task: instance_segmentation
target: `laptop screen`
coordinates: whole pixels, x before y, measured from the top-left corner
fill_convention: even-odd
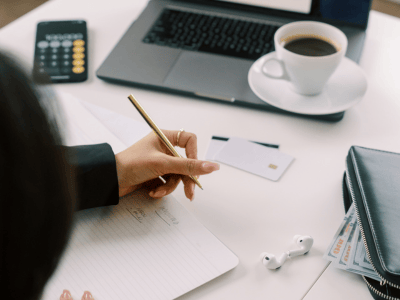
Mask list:
[[[253,6],[299,13],[313,17],[326,19],[328,21],[338,21],[362,26],[366,26],[371,5],[372,0],[214,0],[214,1],[235,3],[237,4]]]
[[[311,9],[312,0],[217,0],[222,1],[235,3],[255,6],[282,10],[307,14],[310,13]]]

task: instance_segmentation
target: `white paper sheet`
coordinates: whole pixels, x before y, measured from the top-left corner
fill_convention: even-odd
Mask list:
[[[123,143],[128,147],[136,142],[141,139],[152,131],[149,126],[145,121],[139,122],[132,119],[108,110],[98,106],[85,101],[81,101],[82,105],[96,117],[100,122],[106,126],[109,131]],[[136,111],[132,106],[132,112]]]
[[[43,298],[44,300],[57,299],[64,289],[69,289],[74,299],[79,299],[85,290],[91,291],[96,300],[139,299],[173,299],[209,281],[235,267],[238,263],[238,258],[229,250],[171,196],[155,201],[141,191],[122,200],[116,207],[92,209],[77,213],[74,230],[66,252],[55,274],[48,284]]]
[[[151,132],[151,130],[145,122],[139,122],[95,105],[81,100],[69,94],[63,93],[57,96],[63,110],[65,127],[65,144],[69,146],[86,144],[109,143],[113,149],[115,154],[125,149]]]

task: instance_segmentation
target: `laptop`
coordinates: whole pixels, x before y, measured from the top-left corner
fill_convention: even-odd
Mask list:
[[[258,58],[274,50],[273,35],[279,27],[290,22],[302,20],[312,20],[325,22],[338,27],[345,33],[348,39],[348,48],[346,56],[356,62],[360,59],[365,38],[369,13],[372,0],[150,0],[147,6],[138,18],[130,27],[97,71],[96,75],[101,79],[111,82],[188,95],[198,98],[258,109],[295,115],[272,106],[259,99],[251,90],[247,79],[249,68]],[[310,118],[315,118],[330,121],[338,121],[343,118],[344,112],[318,116],[300,115]]]

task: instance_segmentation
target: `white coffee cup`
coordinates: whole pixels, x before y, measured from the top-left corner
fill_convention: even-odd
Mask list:
[[[262,73],[269,78],[287,80],[291,89],[300,94],[307,95],[314,95],[319,94],[330,77],[339,65],[347,50],[347,39],[345,35],[342,31],[335,27],[324,23],[312,21],[300,21],[287,24],[277,30],[274,37],[274,41],[277,57],[268,59],[264,63],[262,67]],[[318,38],[329,43],[335,47],[336,53],[323,56],[309,56],[297,54],[284,48],[285,44],[289,42],[301,38]],[[281,76],[276,76],[268,71],[268,66],[273,61],[278,62],[281,69]]]

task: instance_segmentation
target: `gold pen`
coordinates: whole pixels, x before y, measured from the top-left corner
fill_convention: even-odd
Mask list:
[[[128,98],[148,124],[163,142],[165,145],[175,157],[182,157],[176,150],[169,140],[168,139],[164,134],[158,127],[135,98],[132,94],[127,97]],[[203,189],[200,183],[194,176],[190,175],[188,176],[202,189]]]

